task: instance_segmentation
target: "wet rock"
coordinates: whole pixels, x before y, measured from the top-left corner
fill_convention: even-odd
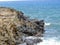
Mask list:
[[[23,40],[26,44],[27,45],[33,45],[43,41],[41,39],[40,37],[31,36],[27,36],[29,37],[24,37],[22,38]],[[23,45],[22,43],[21,45]]]
[[[1,41],[0,45],[16,45],[26,42],[27,44],[28,45],[30,44],[27,42],[31,42],[30,45],[33,45],[32,42],[35,43],[39,42],[39,39],[25,39],[25,41],[23,41],[22,37],[25,36],[25,37],[30,36],[41,37],[44,32],[44,20],[33,20],[26,17],[23,12],[15,10],[15,9],[4,7],[0,7],[0,43]]]

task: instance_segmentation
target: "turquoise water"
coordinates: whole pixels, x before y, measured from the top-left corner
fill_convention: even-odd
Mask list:
[[[36,18],[34,19],[39,19],[39,20],[43,19],[44,20],[46,24],[50,24],[49,25],[45,25],[45,31],[46,29],[44,36],[45,39],[49,38],[53,39],[54,37],[55,42],[59,41],[60,41],[60,8],[60,3],[53,3],[39,2],[0,2],[0,6],[7,7],[15,8],[16,9],[21,11],[24,12],[25,15],[33,19]],[[58,43],[55,44],[58,45]],[[60,42],[59,43],[59,45],[60,45]],[[56,40],[55,41],[55,39],[56,39]]]

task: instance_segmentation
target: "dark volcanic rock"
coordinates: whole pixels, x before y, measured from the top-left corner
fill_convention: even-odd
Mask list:
[[[37,37],[41,37],[44,32],[44,20],[35,20],[31,19],[31,20],[25,16],[24,17],[24,13],[20,11],[18,11],[14,9],[4,7],[0,7],[0,45],[17,45],[22,43],[25,42],[27,43],[27,45],[29,44],[28,41],[35,43],[39,42],[39,39],[26,39],[24,42],[22,38],[24,36],[25,37],[30,36],[34,37],[33,36]],[[30,44],[32,44],[31,42]],[[40,39],[40,41],[41,41],[41,40]]]

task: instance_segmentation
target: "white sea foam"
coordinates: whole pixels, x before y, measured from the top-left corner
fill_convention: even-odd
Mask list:
[[[60,41],[56,40],[56,38],[49,38],[45,40],[44,38],[43,42],[36,44],[39,45],[60,45]]]
[[[51,23],[45,23],[45,26],[47,26],[51,25]]]
[[[28,39],[42,39],[42,37],[37,37],[33,36],[29,36],[25,38]]]
[[[58,41],[56,37],[51,38],[47,38],[47,39],[41,37],[43,41],[44,42],[37,43],[37,45],[60,45],[60,41]],[[28,39],[34,38],[33,39],[35,38],[32,37],[28,37]],[[19,44],[22,45],[26,45],[26,43],[22,43],[24,44]]]

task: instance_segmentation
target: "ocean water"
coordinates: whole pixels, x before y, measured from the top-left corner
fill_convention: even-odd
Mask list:
[[[25,15],[31,18],[31,19],[35,19],[42,20],[42,18],[45,22],[45,30],[44,37],[41,38],[43,38],[43,42],[36,44],[39,45],[60,45],[60,3],[56,2],[28,2],[30,1],[24,2],[20,2],[16,1],[18,2],[0,2],[0,8],[1,6],[4,7],[9,7],[14,8],[25,13],[23,14]]]

